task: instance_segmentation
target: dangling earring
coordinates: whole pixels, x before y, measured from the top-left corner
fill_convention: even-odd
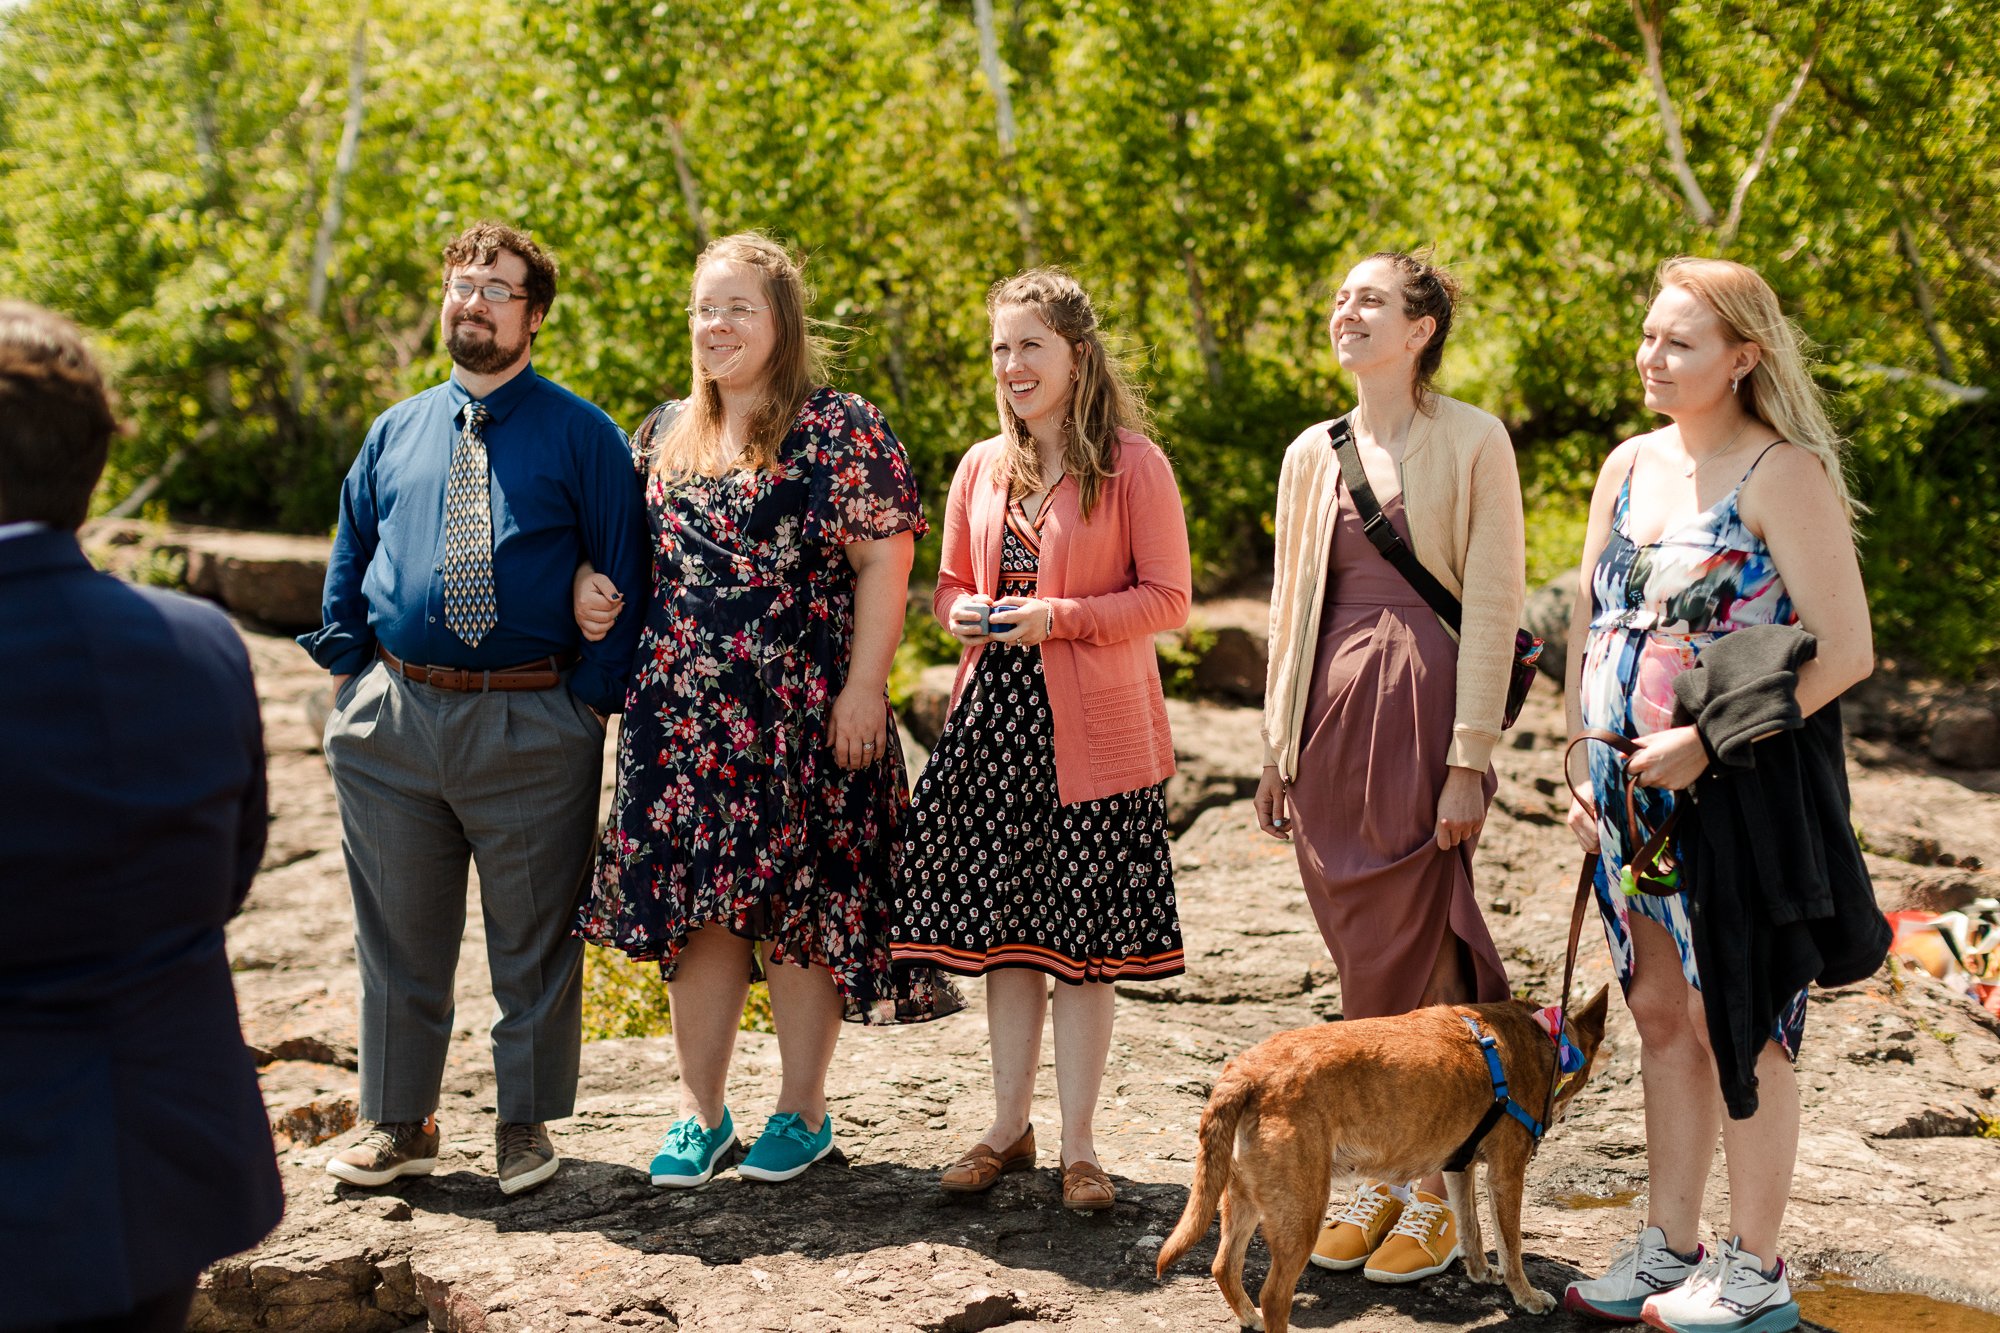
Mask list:
[[[1732,394],[1738,394],[1740,383],[1743,377],[1740,375],[1732,376],[1731,385]]]

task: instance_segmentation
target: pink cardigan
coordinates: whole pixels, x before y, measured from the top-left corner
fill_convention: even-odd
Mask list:
[[[1042,536],[1038,595],[1053,607],[1053,634],[1041,644],[1045,680],[1052,713],[1059,802],[1071,805],[1149,786],[1169,778],[1176,768],[1152,636],[1185,624],[1191,597],[1191,568],[1182,501],[1168,459],[1156,445],[1136,433],[1123,432],[1116,474],[1105,482],[1091,520],[1083,522],[1077,483],[1067,477],[1058,485]],[[996,436],[970,448],[956,471],[948,500],[934,613],[948,628],[950,608],[962,595],[998,593],[1007,493],[994,474],[1004,461],[1004,440]],[[956,707],[983,648],[965,651],[955,680],[951,706]]]

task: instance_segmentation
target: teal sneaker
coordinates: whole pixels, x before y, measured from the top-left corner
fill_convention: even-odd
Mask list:
[[[697,1115],[691,1115],[675,1123],[663,1139],[660,1150],[650,1164],[651,1181],[656,1186],[683,1188],[697,1187],[708,1182],[726,1154],[737,1142],[730,1112],[725,1107],[721,1124],[712,1131],[705,1128]]]
[[[832,1150],[831,1117],[826,1115],[817,1133],[808,1130],[802,1117],[794,1113],[779,1113],[768,1120],[764,1130],[739,1166],[739,1175],[770,1183],[793,1179]]]

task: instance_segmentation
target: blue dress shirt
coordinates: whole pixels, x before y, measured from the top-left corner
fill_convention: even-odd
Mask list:
[[[530,365],[482,401],[490,417],[482,430],[490,461],[494,578],[499,623],[472,648],[444,624],[445,487],[462,411],[474,399],[455,378],[397,404],[377,418],[343,484],[340,519],[323,594],[323,628],[297,639],[318,663],[333,674],[358,673],[374,658],[378,644],[406,662],[449,668],[497,669],[579,649],[582,657],[568,684],[575,695],[602,713],[621,711],[643,616],[638,595],[650,587],[641,483],[622,432],[601,409],[538,375]],[[574,570],[585,557],[629,596],[625,611],[602,641],[584,643],[574,619],[571,590]]]

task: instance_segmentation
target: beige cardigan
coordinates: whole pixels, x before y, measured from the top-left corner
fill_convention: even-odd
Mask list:
[[[1525,595],[1524,521],[1517,468],[1509,435],[1498,418],[1457,400],[1437,396],[1434,415],[1418,414],[1399,470],[1412,547],[1421,564],[1463,603],[1450,765],[1485,771],[1500,733],[1515,639]],[[1294,779],[1315,658],[1336,509],[1339,468],[1324,420],[1307,429],[1289,446],[1282,466],[1275,517],[1276,545],[1263,732],[1267,764],[1276,764],[1287,781]]]

